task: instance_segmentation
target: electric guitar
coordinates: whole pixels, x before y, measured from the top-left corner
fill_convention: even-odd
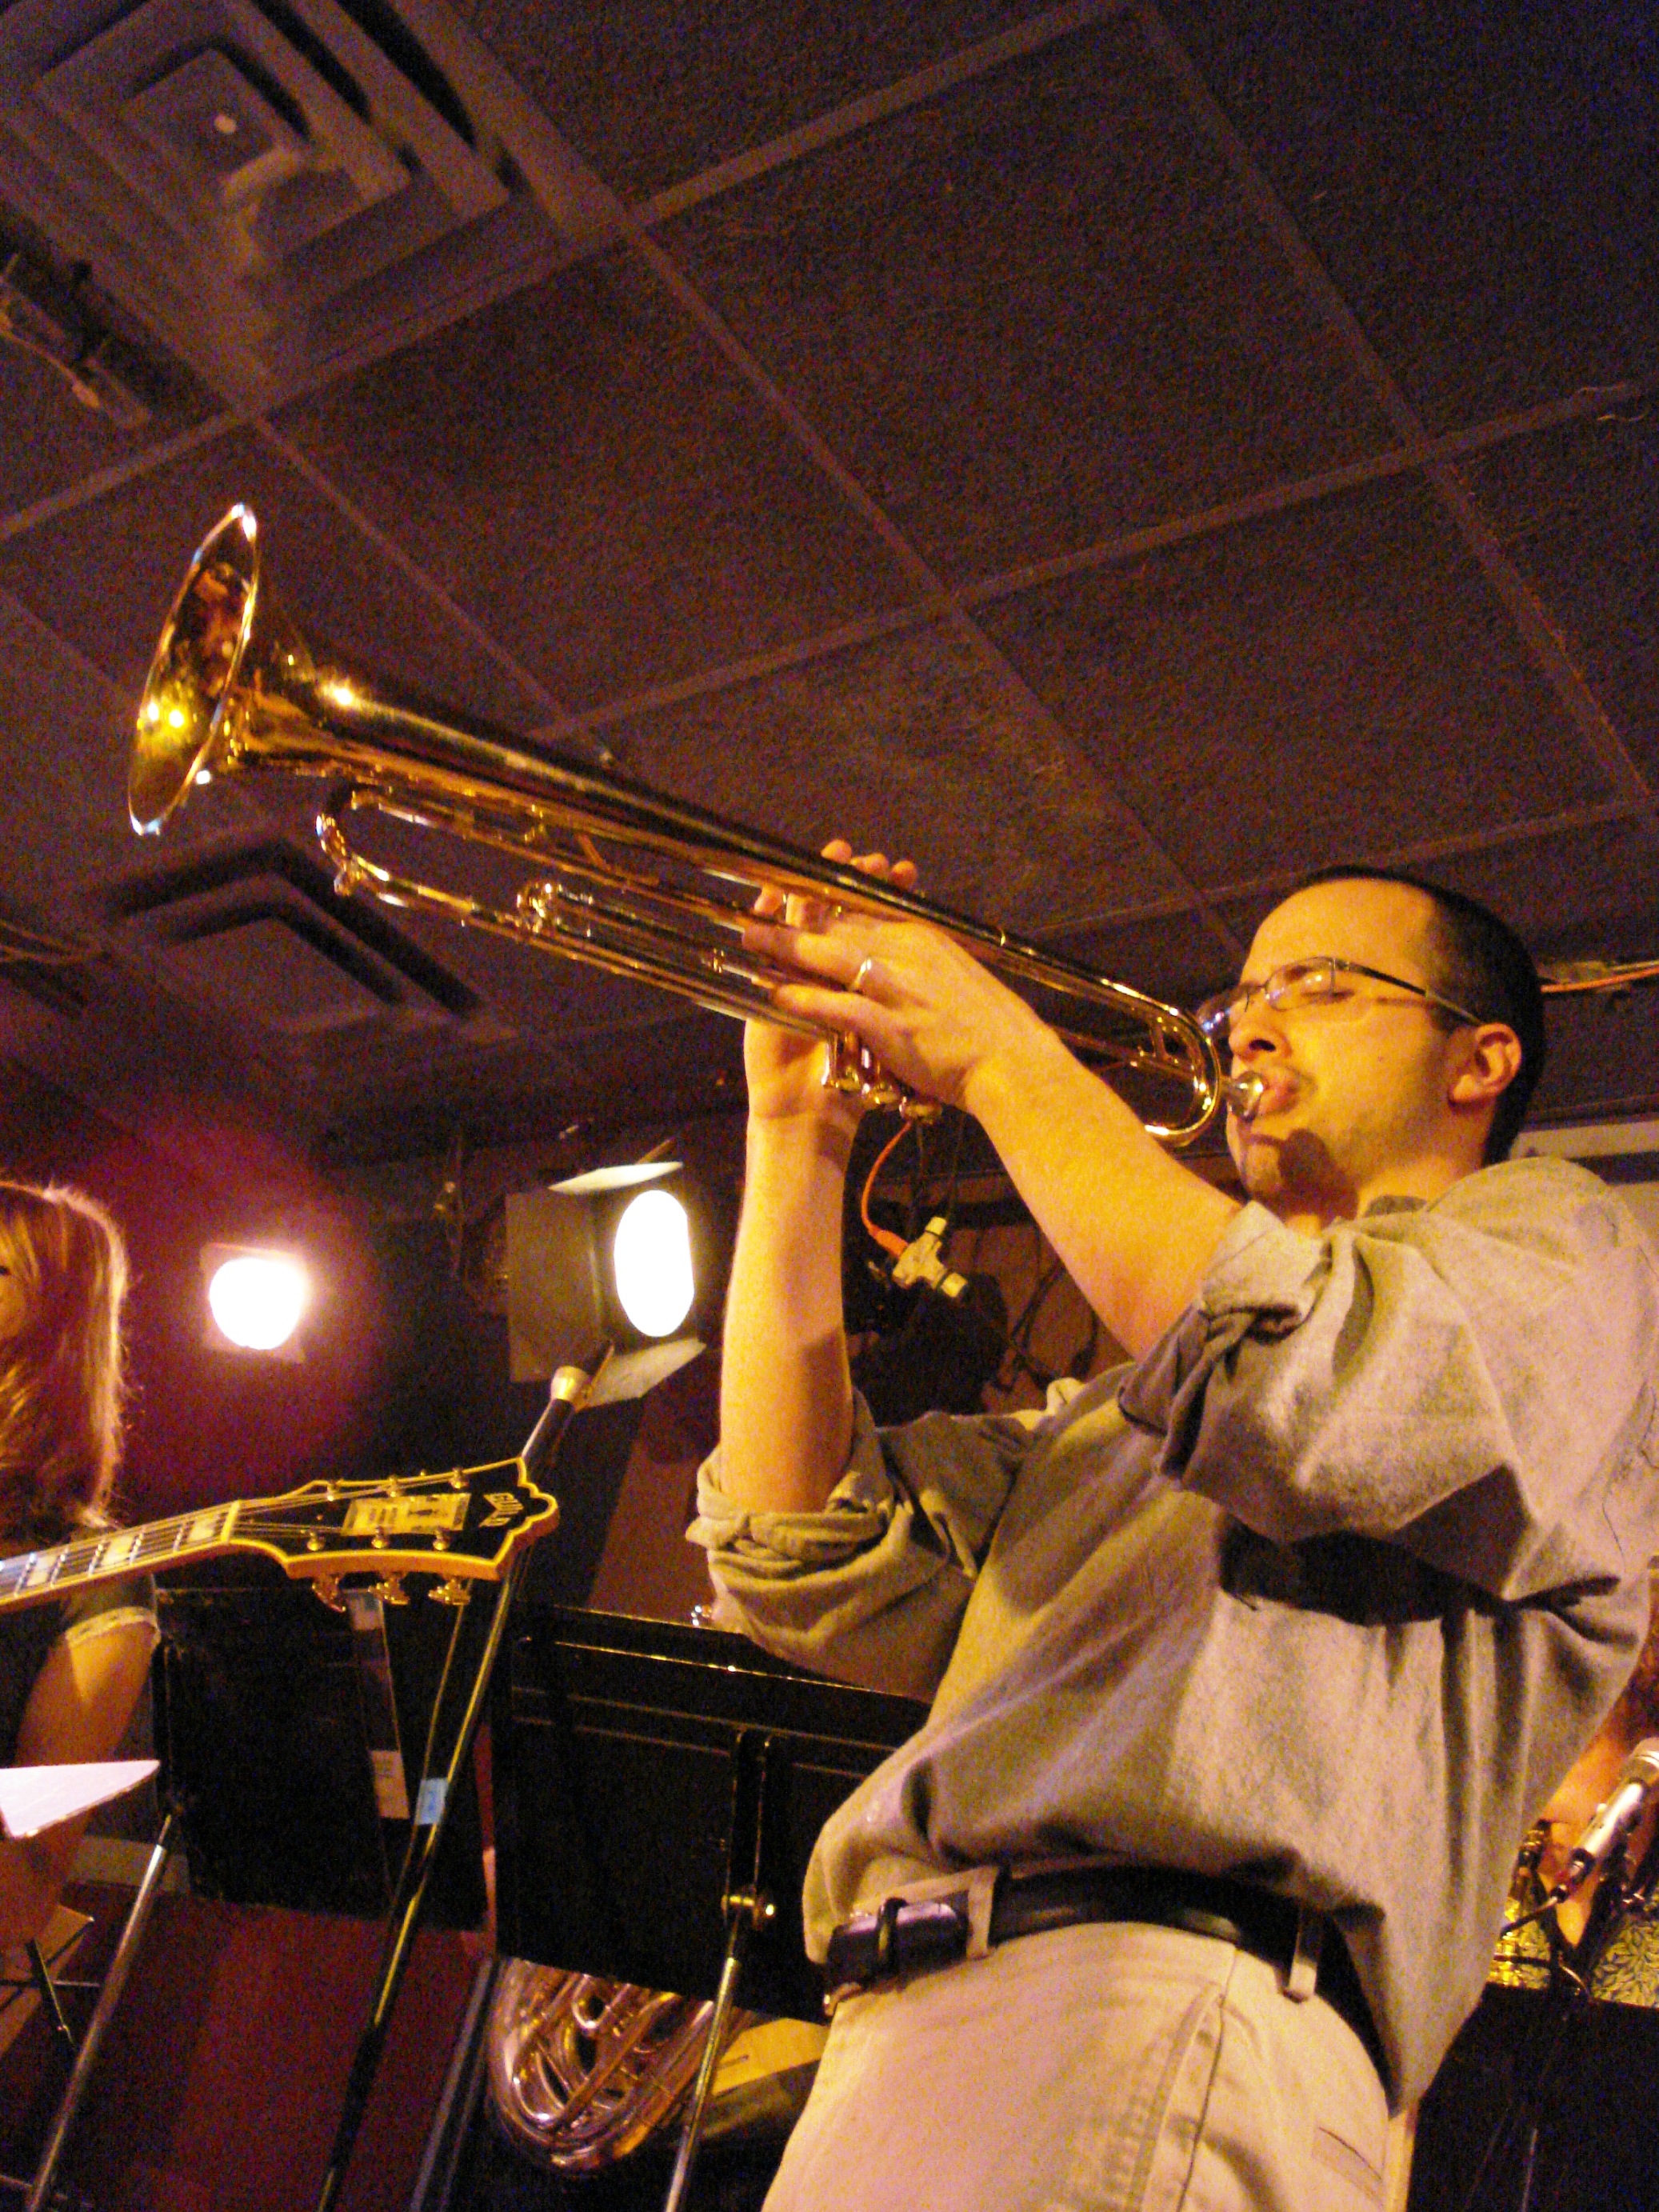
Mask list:
[[[530,1482],[520,1460],[507,1460],[475,1468],[375,1481],[317,1481],[270,1499],[234,1501],[144,1524],[106,1531],[0,1559],[0,1613],[111,1580],[229,1553],[252,1552],[275,1559],[289,1577],[310,1581],[325,1603],[343,1610],[340,1584],[347,1576],[374,1577],[369,1590],[388,1602],[405,1602],[404,1576],[412,1573],[436,1577],[430,1595],[456,1607],[468,1602],[474,1581],[500,1581],[514,1553],[556,1525],[556,1502]]]

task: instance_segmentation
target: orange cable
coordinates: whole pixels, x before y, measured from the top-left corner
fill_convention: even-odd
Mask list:
[[[896,1260],[908,1249],[903,1239],[873,1223],[869,1209],[870,1199],[878,1175],[890,1156],[913,1127],[911,1121],[902,1121],[898,1131],[877,1156],[861,1189],[860,1200],[860,1215],[864,1228],[873,1241]]]

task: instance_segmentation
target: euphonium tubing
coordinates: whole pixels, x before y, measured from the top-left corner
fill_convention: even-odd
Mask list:
[[[512,733],[393,695],[323,660],[269,601],[252,512],[235,506],[199,547],[166,622],[141,702],[128,783],[134,829],[156,834],[198,781],[249,767],[328,778],[338,787],[317,819],[318,835],[342,893],[357,890],[646,982],[726,1014],[767,1018],[825,1040],[834,1080],[878,1103],[908,1103],[908,1093],[835,1033],[775,1009],[773,991],[799,974],[744,951],[740,937],[755,895],[764,885],[869,915],[923,920],[941,927],[1034,1004],[1085,1062],[1133,1068],[1180,1085],[1191,1099],[1186,1118],[1146,1126],[1169,1145],[1191,1143],[1226,1103],[1248,1109],[1249,1079],[1224,1079],[1214,1048],[1186,1012],[933,902],[561,756],[527,753]],[[342,817],[363,808],[508,855],[536,870],[507,907],[394,874],[357,852],[341,826]]]
[[[691,2090],[714,2007],[711,2002],[510,1959],[501,1961],[484,2033],[489,2111],[497,2127],[533,2164],[562,2176],[590,2176],[625,2159],[662,2133]],[[730,2016],[703,2132],[704,2143],[732,2135],[781,2142],[799,2113],[825,2041],[825,2027],[738,2012]]]
[[[711,2003],[588,1976],[532,1966],[515,1960],[503,1963],[486,2033],[492,2107],[505,2132],[540,2164],[572,2174],[594,2172],[628,2156],[652,2136],[680,2102],[696,2072],[713,2007]]]

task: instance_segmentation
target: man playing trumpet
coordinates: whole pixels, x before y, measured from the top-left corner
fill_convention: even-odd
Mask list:
[[[720,1446],[704,1474],[695,1537],[708,1548],[723,1619],[808,1667],[932,1700],[929,1721],[827,1824],[807,1876],[808,1941],[842,1991],[815,2092],[768,2201],[773,2212],[1150,2207],[1330,2212],[1380,2203],[1386,2111],[1418,2097],[1485,1977],[1519,1838],[1613,1700],[1641,1646],[1657,1509],[1654,1389],[1659,1285],[1635,1224],[1600,1183],[1570,1163],[1504,1158],[1543,1057],[1540,999],[1529,959],[1502,923],[1458,896],[1362,869],[1309,882],[1266,917],[1236,987],[1200,1012],[1205,1027],[1262,1089],[1226,1130],[1243,1204],[1170,1158],[1021,1001],[938,929],[769,902],[750,936],[813,979],[780,991],[780,1006],[855,1037],[907,1085],[977,1117],[1045,1235],[1128,1358],[1036,1415],[925,1419],[881,1435],[851,1389],[841,1308],[842,1190],[857,1109],[817,1081],[821,1047],[757,1023],[747,1033],[750,1134],[744,1220],[728,1294]]]

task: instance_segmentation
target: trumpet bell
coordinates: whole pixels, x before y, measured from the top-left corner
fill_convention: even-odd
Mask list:
[[[129,767],[128,797],[131,824],[139,834],[157,834],[198,779],[212,772],[207,764],[228,747],[225,727],[252,632],[258,593],[259,562],[255,518],[240,503],[231,510],[198,550],[163,629],[143,692]]]

